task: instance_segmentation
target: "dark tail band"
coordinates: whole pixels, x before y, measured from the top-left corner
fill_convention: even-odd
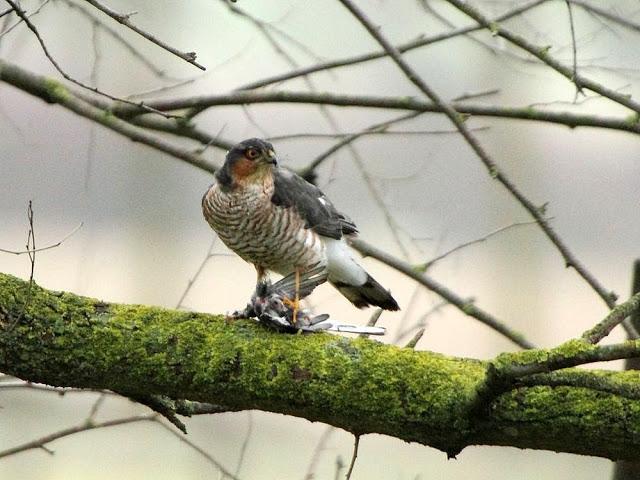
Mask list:
[[[396,301],[389,292],[372,277],[368,274],[367,280],[363,285],[359,286],[350,285],[343,282],[336,281],[330,282],[334,287],[354,305],[359,308],[363,308],[369,306],[376,306],[385,310],[396,311],[400,309]]]

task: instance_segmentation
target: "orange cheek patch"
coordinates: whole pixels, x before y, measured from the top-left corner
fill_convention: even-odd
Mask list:
[[[233,176],[237,179],[242,179],[248,177],[256,171],[257,167],[256,163],[245,158],[242,158],[236,161],[232,168],[233,172]]]

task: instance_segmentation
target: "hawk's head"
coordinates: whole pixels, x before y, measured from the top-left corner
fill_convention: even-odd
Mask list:
[[[271,174],[272,169],[277,163],[277,158],[272,144],[264,140],[256,138],[252,138],[243,141],[237,144],[227,153],[225,163],[222,169],[222,173],[230,183],[237,184],[251,182],[258,182],[264,179],[264,177]]]

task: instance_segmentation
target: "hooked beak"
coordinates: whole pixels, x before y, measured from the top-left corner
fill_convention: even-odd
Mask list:
[[[272,150],[268,150],[267,152],[266,159],[267,163],[277,166],[278,162],[275,152]]]

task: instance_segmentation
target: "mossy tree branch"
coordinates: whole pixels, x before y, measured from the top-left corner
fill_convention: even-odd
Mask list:
[[[348,339],[328,334],[290,335],[272,333],[249,321],[226,322],[222,316],[169,310],[145,306],[110,304],[72,294],[49,291],[11,276],[0,274],[0,370],[21,378],[57,386],[113,390],[133,395],[160,395],[221,405],[233,409],[260,409],[324,422],[360,435],[375,432],[432,446],[453,455],[471,444],[501,445],[561,451],[620,459],[636,458],[640,451],[640,403],[635,395],[625,395],[638,389],[640,373],[633,371],[610,373],[564,370],[561,384],[521,385],[495,398],[481,414],[470,414],[490,363],[389,346],[362,338]],[[526,351],[527,362],[537,351]],[[598,386],[601,378],[607,381],[603,389]],[[550,352],[540,351],[541,359]]]

